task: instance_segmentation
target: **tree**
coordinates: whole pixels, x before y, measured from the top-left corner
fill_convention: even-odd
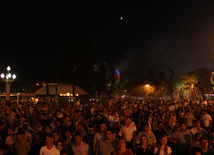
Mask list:
[[[173,87],[175,80],[175,75],[174,70],[170,67],[167,68],[169,73],[169,78],[167,84],[168,95],[172,98],[173,98],[173,94],[174,88]]]
[[[193,73],[191,73],[187,75],[182,77],[183,79],[184,84],[185,84],[189,86],[190,86],[190,92],[189,97],[190,95],[190,100],[196,100],[195,86],[198,82],[199,77],[195,74]]]
[[[92,94],[101,89],[103,89],[103,84],[105,87],[105,78],[106,70],[104,66],[104,64],[99,61],[99,57],[96,49],[95,44],[91,39],[87,38],[79,38],[81,39],[73,40],[66,46],[64,50],[57,54],[56,59],[57,77],[57,81],[67,83],[73,84],[74,83],[87,91]]]

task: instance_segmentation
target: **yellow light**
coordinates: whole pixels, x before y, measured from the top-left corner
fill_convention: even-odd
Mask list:
[[[146,87],[149,87],[151,85],[147,84]]]
[[[70,93],[67,93],[67,96],[70,96]]]

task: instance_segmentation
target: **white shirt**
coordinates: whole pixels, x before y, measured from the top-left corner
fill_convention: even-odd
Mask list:
[[[167,151],[167,155],[171,154],[172,152],[171,148],[168,146],[166,146]],[[159,155],[165,155],[165,151],[164,153],[165,150],[160,150]],[[154,154],[156,154],[158,152],[158,148],[157,146],[154,150]]]
[[[55,147],[55,144],[49,151],[47,148],[47,146],[43,146],[40,150],[40,155],[60,155],[60,151]]]
[[[208,114],[204,114],[206,115],[201,115],[201,126],[204,127],[209,127],[210,123],[211,120],[212,122],[212,117]]]
[[[119,132],[119,136],[123,136],[123,137],[126,143],[127,142],[131,142],[131,141],[133,137],[133,132],[137,131],[136,126],[132,124],[127,127],[126,125],[122,126]]]

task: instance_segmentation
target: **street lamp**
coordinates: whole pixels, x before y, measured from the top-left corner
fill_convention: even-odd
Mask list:
[[[1,79],[6,83],[6,101],[9,101],[10,99],[10,84],[16,79],[16,75],[14,73],[13,76],[10,72],[11,68],[9,65],[7,68],[7,73],[6,74],[2,73],[1,75]]]

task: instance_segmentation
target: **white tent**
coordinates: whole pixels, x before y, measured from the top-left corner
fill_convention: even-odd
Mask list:
[[[56,91],[57,93],[57,95],[62,96],[62,94],[73,94],[73,85],[69,84],[48,84],[49,91],[49,95],[56,95]],[[88,93],[79,87],[77,86],[75,86],[75,94],[78,94],[78,96],[81,95],[89,95]],[[46,86],[44,86],[38,90],[33,94],[37,95],[46,95]],[[57,92],[56,90],[57,87]]]

